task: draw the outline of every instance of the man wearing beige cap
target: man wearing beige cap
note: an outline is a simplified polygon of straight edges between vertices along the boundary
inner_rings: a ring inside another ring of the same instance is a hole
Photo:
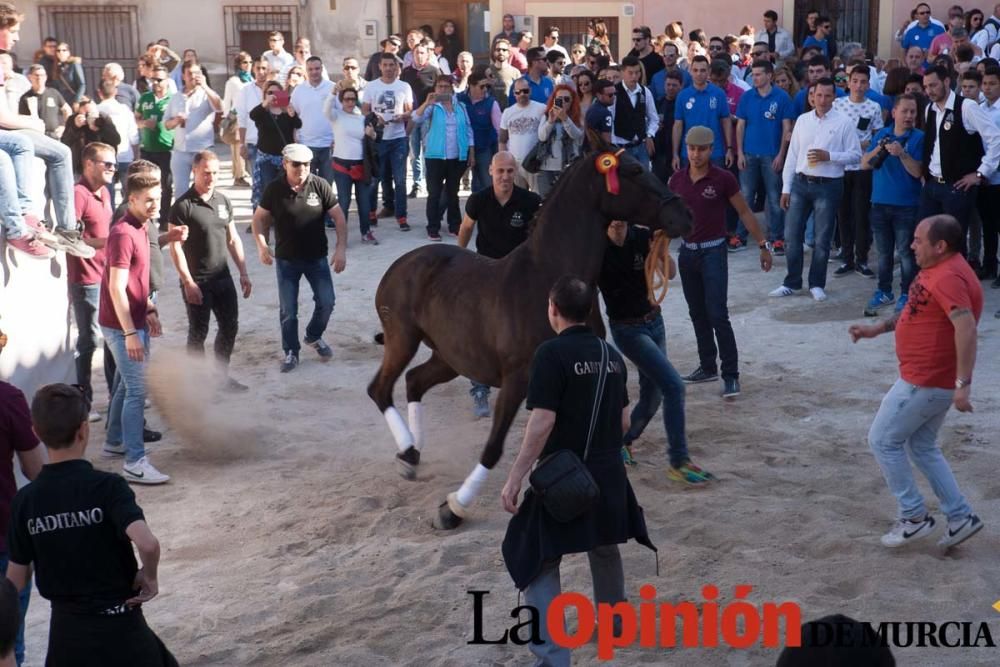
[[[733,207],[760,249],[760,266],[766,273],[772,266],[771,246],[741,193],[737,180],[729,171],[710,164],[715,137],[711,129],[703,126],[695,126],[689,129],[685,138],[689,165],[673,174],[668,184],[671,190],[682,198],[691,211],[694,223],[691,233],[682,240],[678,258],[678,265],[685,297],[696,336],[700,365],[695,371],[683,378],[686,383],[717,381],[720,360],[724,399],[739,396],[738,350],[728,312],[728,252],[726,246],[726,204]]]
[[[299,364],[298,295],[300,280],[305,277],[313,292],[315,309],[306,329],[305,344],[314,348],[324,363],[332,358],[332,350],[322,337],[333,311],[335,298],[331,274],[325,259],[328,248],[324,219],[326,214],[335,222],[336,246],[330,260],[336,274],[342,272],[346,265],[347,228],[346,220],[330,185],[321,177],[310,172],[313,154],[309,148],[301,144],[288,144],[282,151],[284,178],[277,178],[266,186],[253,219],[253,230],[260,260],[265,265],[275,264],[278,282],[282,345],[284,356],[280,372],[289,372]],[[274,251],[268,246],[271,227],[276,231]]]

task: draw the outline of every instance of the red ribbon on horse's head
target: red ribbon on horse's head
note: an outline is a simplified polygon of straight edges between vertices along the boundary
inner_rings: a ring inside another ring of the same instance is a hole
[[[595,162],[597,171],[606,177],[606,188],[608,192],[614,195],[618,195],[620,191],[618,173],[619,160],[618,155],[623,151],[619,151],[615,153],[607,152],[601,154],[597,157]]]

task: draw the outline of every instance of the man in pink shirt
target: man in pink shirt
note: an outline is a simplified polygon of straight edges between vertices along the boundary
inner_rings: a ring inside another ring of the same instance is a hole
[[[91,367],[99,330],[97,319],[101,279],[105,268],[105,246],[113,214],[108,187],[113,181],[117,167],[115,147],[96,141],[87,145],[81,157],[82,176],[73,189],[76,213],[83,224],[83,241],[98,251],[91,260],[67,255],[67,267],[70,298],[79,333],[76,345],[76,371],[77,383],[83,387],[88,403],[92,401]],[[90,421],[96,421],[101,417],[91,409],[89,416]]]

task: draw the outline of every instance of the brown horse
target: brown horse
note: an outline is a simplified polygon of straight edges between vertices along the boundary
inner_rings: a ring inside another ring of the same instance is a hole
[[[369,395],[383,414],[399,448],[397,456],[404,477],[413,479],[422,448],[421,401],[428,389],[461,375],[499,389],[491,431],[479,462],[457,493],[451,493],[440,507],[435,525],[446,530],[458,526],[486,476],[501,457],[505,437],[527,392],[530,364],[537,346],[554,335],[547,318],[547,294],[554,281],[567,273],[596,285],[606,245],[606,230],[611,220],[627,220],[679,238],[689,232],[693,221],[685,204],[636,161],[622,151],[595,153],[579,160],[567,170],[538,213],[528,240],[505,257],[496,261],[452,245],[427,245],[399,257],[384,274],[376,294],[376,309],[384,331],[384,357],[380,368],[368,388]],[[393,405],[393,386],[416,354],[421,341],[434,351],[428,360],[406,372],[409,426]]]

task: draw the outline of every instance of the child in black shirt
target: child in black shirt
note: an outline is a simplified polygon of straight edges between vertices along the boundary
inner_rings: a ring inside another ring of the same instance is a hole
[[[32,401],[32,428],[46,445],[50,461],[33,482],[20,490],[12,503],[8,544],[10,559],[7,576],[20,591],[34,566],[39,593],[52,603],[47,664],[66,666],[80,665],[170,667],[178,663],[146,624],[140,607],[158,594],[157,570],[161,546],[150,530],[128,484],[118,475],[97,471],[83,458],[89,436],[89,404],[81,390],[61,383],[41,387]],[[132,544],[137,548],[143,568],[137,566]]]

